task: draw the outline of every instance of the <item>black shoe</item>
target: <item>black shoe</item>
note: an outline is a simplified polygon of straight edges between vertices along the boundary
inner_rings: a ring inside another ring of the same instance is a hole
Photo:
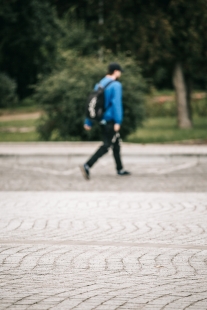
[[[131,175],[131,173],[127,171],[122,169],[123,170],[117,170],[117,174],[121,176],[124,176]]]
[[[88,180],[90,179],[90,175],[89,166],[85,164],[84,165],[80,165],[80,169],[84,178]]]

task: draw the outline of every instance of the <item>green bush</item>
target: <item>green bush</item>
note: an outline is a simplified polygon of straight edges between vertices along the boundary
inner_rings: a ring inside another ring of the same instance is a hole
[[[194,100],[192,100],[192,109],[193,115],[195,115],[203,117],[207,116],[207,96],[206,94],[206,98]]]
[[[86,99],[96,83],[105,75],[108,62],[104,63],[100,62],[94,57],[80,57],[72,51],[63,52],[64,61],[59,69],[51,75],[40,81],[36,88],[35,99],[42,104],[46,114],[41,120],[38,130],[42,139],[47,140],[69,140],[73,139],[80,140],[96,140],[100,138],[100,132],[96,123],[91,133],[86,132],[83,128],[83,124],[85,116],[85,109]],[[136,129],[142,122],[144,116],[143,101],[143,96],[145,85],[140,73],[140,71],[135,62],[129,58],[120,57],[119,59],[125,70],[122,81],[124,90],[123,94],[124,110],[125,114],[124,121],[122,128],[122,135],[125,136]]]
[[[29,96],[20,101],[20,106],[23,107],[29,107],[36,106],[38,109],[38,103],[34,100],[33,96]]]
[[[16,85],[15,81],[10,78],[10,77],[3,73],[0,73],[0,108],[10,107],[14,107],[17,104],[18,100],[16,92],[17,85]]]

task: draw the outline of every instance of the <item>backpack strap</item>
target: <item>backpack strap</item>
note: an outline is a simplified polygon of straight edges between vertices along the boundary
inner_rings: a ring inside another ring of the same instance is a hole
[[[109,81],[103,88],[105,90],[111,83],[115,82],[115,80],[111,80],[113,81]],[[108,106],[104,109],[104,112],[106,112],[112,105],[111,101]]]
[[[109,81],[105,86],[102,86],[99,82],[98,87],[98,88],[102,88],[104,91],[111,83],[115,82],[115,80],[111,80],[113,81]]]
[[[113,81],[109,81],[103,88],[105,90],[111,83],[115,82],[115,80],[111,80]]]

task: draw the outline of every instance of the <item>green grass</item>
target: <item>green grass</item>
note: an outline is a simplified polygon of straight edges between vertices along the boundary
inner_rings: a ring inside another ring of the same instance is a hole
[[[151,92],[151,96],[170,96],[174,95],[174,91],[173,90],[169,90],[167,89],[161,90],[153,89]]]
[[[140,143],[161,143],[190,140],[200,140],[207,141],[207,117],[195,117],[193,122],[195,126],[191,129],[181,129],[177,128],[176,118],[170,117],[163,118],[151,118],[145,121],[144,125],[126,139],[127,142]],[[39,137],[36,132],[20,133],[14,133],[0,132],[0,142],[13,141],[18,142],[34,141],[38,141]],[[28,127],[36,125],[37,120],[24,120],[20,121],[15,121],[1,122],[0,127],[6,127],[6,125],[9,127]]]
[[[38,141],[39,139],[38,134],[36,132],[20,133],[14,133],[0,132],[0,142],[23,142],[34,141]]]
[[[29,119],[25,120],[16,120],[0,121],[0,128],[2,127],[6,128],[7,127],[30,127],[37,126],[37,122],[39,122],[35,119]]]
[[[30,119],[26,119],[28,120],[16,120],[10,121],[12,120],[6,121],[0,121],[0,142],[13,142],[11,141],[17,142],[36,141],[40,140],[39,139],[38,133],[34,131],[21,133],[19,132],[5,132],[1,131],[1,130],[9,128],[18,128],[16,129],[23,127],[25,128],[36,127],[37,125],[38,120]]]
[[[39,106],[37,105],[32,105],[30,106],[20,106],[12,108],[1,108],[0,111],[0,115],[11,115],[24,113],[28,113],[39,112],[41,110]]]
[[[147,119],[144,123],[142,128],[137,129],[137,131],[128,136],[125,141],[137,143],[161,143],[181,141],[190,140],[201,140],[207,143],[207,116],[203,117],[195,116],[193,120],[194,126],[192,129],[188,129],[186,130],[177,128],[177,124],[176,117],[168,117],[164,116],[162,117],[151,117]],[[18,128],[25,127],[36,127],[38,123],[38,119],[27,119],[25,120],[16,120],[0,121],[0,141],[4,142],[8,141],[17,141],[21,142],[32,141],[38,141],[39,139],[38,133],[34,131],[30,132],[22,133],[17,132],[13,133],[9,132],[1,132],[1,129],[5,128],[14,127]],[[17,111],[19,112],[25,113],[30,112],[37,112],[37,107],[31,107],[21,107],[11,113],[16,115]],[[2,114],[7,114],[8,111],[4,109]],[[28,110],[32,108],[32,110]]]
[[[151,118],[146,120],[142,128],[140,128],[134,133],[128,136],[126,140],[127,142],[142,143],[159,143],[172,142],[190,140],[200,140],[207,141],[207,117],[203,118],[199,117],[195,117],[193,121],[194,125],[193,129],[179,129],[177,126],[176,118],[170,117],[163,118]]]

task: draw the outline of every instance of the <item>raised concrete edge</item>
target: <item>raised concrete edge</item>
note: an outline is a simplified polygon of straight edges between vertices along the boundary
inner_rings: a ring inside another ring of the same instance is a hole
[[[70,156],[90,155],[97,149],[101,142],[23,142],[0,142],[0,156],[14,156],[23,155],[27,156],[31,155],[56,156]],[[122,143],[122,154],[132,156],[198,156],[207,156],[207,145],[183,145],[161,144],[144,144]]]

